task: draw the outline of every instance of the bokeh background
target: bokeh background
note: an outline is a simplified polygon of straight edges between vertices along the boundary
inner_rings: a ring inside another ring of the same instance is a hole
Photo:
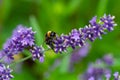
[[[88,64],[91,62],[95,62],[97,58],[102,58],[105,54],[109,54],[113,55],[115,64],[110,67],[112,73],[116,71],[120,72],[120,62],[119,64],[120,58],[120,30],[119,26],[120,16],[120,0],[0,0],[0,49],[2,49],[2,47],[5,41],[11,36],[12,32],[16,27],[17,25],[21,24],[28,27],[33,27],[34,30],[37,31],[36,37],[37,45],[44,44],[44,36],[46,32],[50,30],[54,31],[59,35],[63,33],[68,34],[72,29],[77,28],[84,27],[84,26],[89,24],[89,20],[94,16],[98,16],[98,18],[99,18],[104,15],[104,13],[113,15],[116,17],[115,21],[116,21],[118,25],[113,32],[109,32],[105,35],[102,36],[102,40],[98,39],[95,40],[95,42],[89,42],[90,48],[87,54],[84,58],[80,59],[81,58],[80,56],[76,63],[72,64],[72,69],[71,66],[71,62],[70,64],[72,54],[73,52],[67,55],[66,53],[60,54],[55,54],[52,50],[45,53],[45,59],[44,63],[39,63],[41,62],[35,61],[35,62],[30,59],[13,67],[14,71],[13,74],[15,78],[11,80],[65,80],[82,80],[79,78],[80,74],[84,73],[87,68]],[[30,54],[26,51],[22,54],[20,54],[14,57],[18,60]]]

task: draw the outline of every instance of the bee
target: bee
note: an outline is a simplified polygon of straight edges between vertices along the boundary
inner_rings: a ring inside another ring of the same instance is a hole
[[[57,34],[53,31],[48,31],[45,36],[45,42],[48,46],[49,44],[49,46],[53,51],[54,47],[54,41],[56,38]]]

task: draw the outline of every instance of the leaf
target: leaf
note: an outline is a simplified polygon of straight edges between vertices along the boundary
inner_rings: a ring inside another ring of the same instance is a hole
[[[37,21],[35,17],[36,16],[30,16],[30,25],[32,26],[33,30],[37,31],[36,32],[35,36],[36,42],[37,44],[41,45],[43,42],[44,37],[42,31],[41,27],[39,26]]]
[[[97,16],[101,16],[106,13],[107,6],[108,2],[108,0],[100,0],[96,11]]]

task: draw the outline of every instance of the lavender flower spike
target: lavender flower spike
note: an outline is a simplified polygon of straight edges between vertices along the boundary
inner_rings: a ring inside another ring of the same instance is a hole
[[[44,62],[44,55],[43,54],[44,50],[42,46],[41,47],[37,46],[34,46],[33,49],[30,49],[31,54],[32,52],[33,60],[39,59],[40,62]]]
[[[102,26],[109,31],[110,31],[114,30],[114,26],[116,26],[118,25],[114,22],[115,16],[107,15],[105,14],[101,19],[100,18],[101,22],[103,22]]]
[[[35,41],[34,36],[35,32],[32,31],[32,27],[29,28],[25,27],[21,26],[23,25],[18,25],[18,26],[13,32],[12,40],[13,39],[14,40],[18,40],[18,42],[20,42],[22,46],[30,46],[34,45],[34,39]]]
[[[67,46],[67,44],[66,46],[64,35],[62,34],[59,38],[58,36],[54,42],[54,50],[56,53],[60,52],[60,53],[64,51],[65,53]]]
[[[4,64],[0,63],[0,80],[9,80],[13,78],[13,76],[11,74],[12,71],[9,67],[8,65],[7,68]]]
[[[76,47],[77,46],[81,47],[84,46],[85,43],[87,39],[88,39],[93,42],[96,38],[98,38],[102,39],[101,35],[102,36],[104,34],[106,34],[105,30],[107,29],[108,31],[112,31],[114,27],[114,26],[118,25],[114,22],[114,18],[116,17],[110,15],[106,16],[108,15],[104,15],[99,21],[98,23],[97,20],[97,16],[93,17],[89,22],[90,24],[85,26],[84,28],[79,28],[79,31],[78,29],[74,29],[68,34],[70,35],[61,35],[61,36],[56,38],[53,44],[54,44],[54,49],[53,49],[56,53],[60,52],[61,54],[64,50],[65,52],[68,47],[72,47],[74,50]]]
[[[4,62],[9,63],[10,63],[14,60],[13,56],[16,54],[20,53],[21,52],[25,49],[31,47],[36,43],[34,43],[35,41],[34,36],[35,32],[32,31],[32,28],[23,27],[22,25],[18,25],[18,26],[13,32],[13,34],[7,41],[4,45],[3,48],[2,53],[5,53],[0,56],[4,57]]]

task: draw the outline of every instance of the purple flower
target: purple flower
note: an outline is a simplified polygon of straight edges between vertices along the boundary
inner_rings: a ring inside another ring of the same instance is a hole
[[[0,59],[2,59],[3,58],[5,54],[4,50],[1,50],[0,53]]]
[[[34,40],[35,42],[34,36],[35,32],[32,31],[32,27],[29,28],[25,27],[21,26],[23,25],[18,25],[18,26],[13,32],[13,34],[12,39],[16,41],[21,43],[22,46],[30,46],[34,45]]]
[[[96,16],[92,18],[89,22],[93,29],[96,36],[97,37],[101,38],[101,35],[104,34],[105,34],[104,29],[99,22],[98,24],[96,20],[97,18],[97,16]]]
[[[97,16],[96,16],[94,17],[89,21],[90,25],[85,27],[85,28],[82,29],[82,31],[84,34],[85,38],[87,38],[92,41],[93,41],[97,38],[100,38],[101,40],[101,35],[104,34],[105,34],[104,29],[99,22],[98,24],[96,20]]]
[[[68,47],[72,47],[74,50],[76,47],[77,46],[81,47],[84,46],[85,43],[88,38],[90,41],[94,41],[96,38],[100,38],[101,39],[102,34],[106,34],[105,30],[108,29],[109,31],[113,30],[114,26],[116,26],[116,23],[114,21],[114,16],[108,15],[109,16],[103,15],[105,16],[101,18],[99,22],[96,21],[97,17],[98,16],[93,17],[89,22],[90,24],[83,28],[79,28],[79,30],[75,29],[72,30],[69,34],[70,35],[62,35],[56,38],[53,44],[54,44],[54,49],[53,49],[56,53],[60,52],[61,54],[64,50],[65,52]]]
[[[14,43],[12,39],[8,39],[6,43],[4,44],[3,49],[6,55],[9,54],[16,54],[18,52],[18,48],[20,48],[16,46],[18,45]]]
[[[94,41],[97,37],[96,33],[95,32],[95,31],[91,25],[87,26],[86,27],[81,29],[82,33],[85,33],[83,35],[85,39],[89,39],[90,41]]]
[[[13,54],[6,54],[3,59],[4,62],[10,64],[14,59]]]
[[[118,79],[119,77],[119,72],[116,72],[112,75],[114,76],[114,80],[120,80]]]
[[[112,55],[105,55],[102,59],[98,59],[95,63],[91,63],[88,67],[84,74],[81,76],[82,80],[103,80],[103,77],[107,78],[104,80],[110,80],[112,78],[111,73],[111,69],[110,71],[109,66],[111,65],[111,61],[113,64],[113,59],[112,61],[113,57],[110,56]],[[113,76],[114,80],[119,80],[119,74],[120,73],[116,72],[113,74],[114,78]],[[103,62],[105,62],[104,59],[105,57],[105,60],[107,56],[106,64],[107,63],[109,64],[105,65],[105,63]],[[110,63],[109,61],[110,59]]]
[[[32,31],[32,28],[28,28],[21,26],[23,25],[18,25],[18,26],[13,32],[13,33],[12,37],[8,39],[6,43],[5,43],[3,47],[4,57],[5,55],[4,60],[5,62],[10,63],[14,60],[13,56],[16,54],[20,53],[21,52],[25,49],[27,48],[31,48],[35,43],[33,42],[35,41],[34,36],[35,32]]]
[[[95,80],[94,77],[90,77],[88,80]]]
[[[104,56],[103,59],[103,60],[106,64],[111,65],[113,64],[113,56],[110,54],[108,54]]]
[[[90,44],[88,43],[85,44],[85,45],[80,48],[76,48],[72,53],[70,59],[70,64],[69,62],[70,67],[69,65],[69,69],[71,72],[74,68],[74,64],[76,63],[80,63],[81,60],[85,57],[86,57],[89,52],[90,48]]]
[[[65,35],[61,35],[61,36],[56,38],[56,40],[54,40],[54,50],[56,53],[60,52],[60,53],[64,51],[66,51],[67,46],[65,42],[66,42],[64,36]]]
[[[82,58],[86,57],[89,51],[90,47],[89,43],[85,43],[87,44],[83,46],[82,47],[75,50],[73,52],[71,56],[71,60],[70,58],[71,63],[77,62],[81,60]]]
[[[81,47],[82,46],[84,45],[85,40],[81,31],[81,29],[77,30],[78,29],[73,29],[69,35],[71,39],[70,43],[71,41],[73,46],[74,43],[74,47],[77,46]]]
[[[100,66],[103,64],[102,60],[97,60],[95,64],[91,63],[88,67],[86,71],[82,76],[82,80],[87,80],[91,78],[92,76],[94,79],[95,80],[102,80],[102,76],[103,76],[109,73],[109,75],[111,71],[107,68],[104,66]]]
[[[106,80],[110,80],[111,75],[112,74],[109,73],[105,74]]]
[[[3,49],[5,50],[0,51],[0,59],[4,61],[4,62],[9,64],[10,63],[14,60],[13,55],[11,54],[5,54],[9,51],[7,49]]]
[[[10,66],[5,66],[4,64],[0,63],[0,80],[9,80],[13,78],[13,76],[11,74],[12,70],[8,67]]]
[[[102,23],[103,21],[102,27],[103,27],[109,31],[110,31],[114,30],[114,26],[118,25],[114,22],[114,20],[115,16],[107,15],[106,14],[100,19],[101,21]]]
[[[37,46],[35,46],[31,49],[30,50],[31,54],[32,52],[33,60],[34,60],[38,59],[40,62],[44,62],[44,55],[43,54],[44,50],[42,46],[41,47]]]
[[[120,78],[119,79],[119,74],[120,73],[116,72],[112,75],[114,76],[113,79],[110,73],[104,74],[103,73],[103,77],[104,75],[106,79],[104,80],[112,80],[110,79],[114,80],[112,79],[116,80],[119,80]],[[84,75],[84,79],[82,76],[82,80],[103,80],[103,79],[102,75],[101,77],[99,75],[99,79],[98,77],[97,79],[95,75],[90,77],[91,78],[87,78],[88,76],[87,74],[85,77]]]
[[[63,46],[64,44],[65,48],[70,47],[72,47],[74,50],[76,46],[73,39],[72,40],[70,35],[62,35],[62,36],[64,40],[63,39],[64,43]]]
[[[98,16],[94,16],[89,22],[90,24],[94,26],[95,25],[98,23],[96,21],[97,17]]]
[[[119,72],[116,72],[112,75],[114,76],[114,80],[119,80],[120,79],[119,74]],[[111,75],[112,74],[109,73],[105,74],[106,80],[111,80],[110,77],[111,79]],[[113,79],[112,78],[112,80],[113,80]]]
[[[74,50],[76,46],[79,46],[80,47],[84,45],[85,43],[84,44],[85,40],[82,35],[80,31],[76,29],[73,29],[69,35],[63,35],[63,34],[59,37],[56,38],[56,40],[54,40],[54,50],[56,53],[60,52],[61,54],[64,50],[65,53],[66,49],[66,48],[71,47],[72,47]]]
[[[112,75],[114,76],[114,80],[119,80],[120,79],[119,74],[119,72],[116,72]],[[105,75],[106,79],[106,80],[110,80],[111,76],[111,74],[109,73]],[[113,80],[113,79],[112,78],[112,80]]]

